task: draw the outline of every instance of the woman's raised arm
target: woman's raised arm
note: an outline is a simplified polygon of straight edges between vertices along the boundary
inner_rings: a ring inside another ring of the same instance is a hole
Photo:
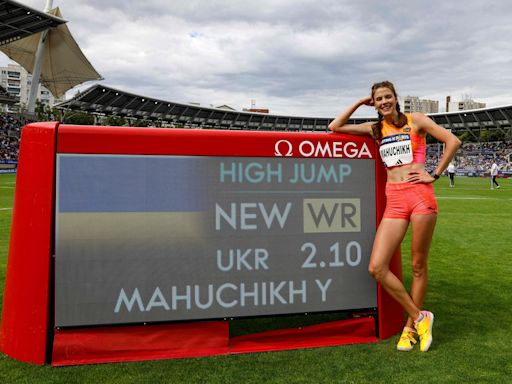
[[[361,105],[373,106],[373,101],[371,96],[367,97],[362,99],[355,103],[337,116],[328,126],[331,131],[339,133],[344,133],[360,135],[372,135],[372,128],[373,123],[369,122],[358,124],[346,124],[350,117]]]

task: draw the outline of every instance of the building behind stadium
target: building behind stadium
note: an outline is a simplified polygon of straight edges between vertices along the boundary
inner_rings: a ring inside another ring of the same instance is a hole
[[[32,79],[32,75],[25,70],[22,66],[15,64],[8,64],[8,66],[0,67],[0,85],[15,99],[16,103],[12,105],[0,105],[0,110],[3,112],[20,112],[27,106]],[[44,105],[50,107],[57,103],[64,101],[64,98],[55,98],[49,90],[41,84],[39,84],[38,91],[36,98]]]

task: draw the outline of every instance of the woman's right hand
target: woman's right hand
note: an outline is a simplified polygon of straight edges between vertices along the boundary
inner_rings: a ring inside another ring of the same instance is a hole
[[[374,104],[372,96],[367,96],[359,101],[361,105],[374,106]]]

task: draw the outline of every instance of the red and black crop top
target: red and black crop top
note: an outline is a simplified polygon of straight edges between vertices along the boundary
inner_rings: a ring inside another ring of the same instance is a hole
[[[407,113],[407,124],[400,128],[388,123],[383,119],[381,129],[382,137],[379,150],[380,155],[386,167],[393,167],[407,164],[416,163],[424,164],[426,159],[426,138],[416,133],[412,127],[412,116]]]

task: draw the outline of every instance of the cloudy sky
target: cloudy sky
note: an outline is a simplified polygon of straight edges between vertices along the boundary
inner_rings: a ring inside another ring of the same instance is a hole
[[[443,112],[445,97],[450,94],[455,101],[467,96],[491,106],[512,104],[512,12],[509,1],[481,0],[451,1],[391,0],[259,0],[255,1],[215,0],[53,0],[53,6],[59,6],[69,28],[90,61],[104,78],[103,84],[142,95],[177,102],[197,102],[204,106],[227,104],[237,109],[251,106],[251,100],[255,100],[256,107],[270,109],[271,113],[291,115],[331,117],[356,100],[367,95],[372,83],[387,79],[394,82],[400,95],[411,95],[438,100]],[[47,0],[17,0],[41,11]],[[362,107],[356,115],[371,116],[375,113],[370,107]],[[8,58],[0,52],[0,66],[9,63]]]

